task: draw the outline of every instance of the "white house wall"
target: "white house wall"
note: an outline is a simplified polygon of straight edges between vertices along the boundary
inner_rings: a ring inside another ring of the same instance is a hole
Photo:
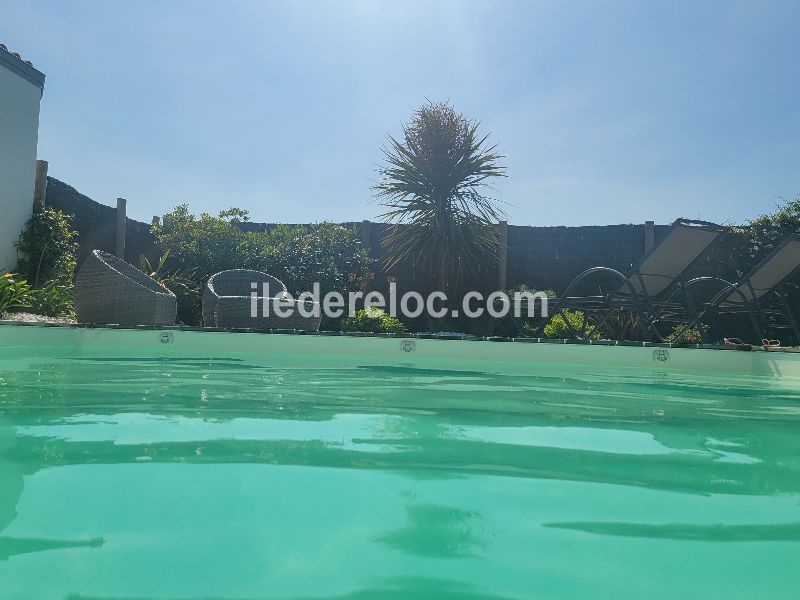
[[[43,89],[0,62],[0,272],[13,270],[16,263],[16,251],[14,245],[24,225],[32,213],[40,102]]]

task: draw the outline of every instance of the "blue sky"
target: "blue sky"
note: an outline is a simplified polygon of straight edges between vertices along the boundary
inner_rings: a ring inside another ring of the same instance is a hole
[[[40,124],[39,157],[50,161],[50,172],[101,203],[112,204],[118,195],[128,198],[130,216],[144,221],[186,201],[194,211],[216,212],[231,206],[247,208],[256,221],[299,222],[371,219],[382,211],[370,194],[385,134],[399,135],[401,125],[425,99],[447,99],[467,116],[480,121],[505,156],[510,177],[497,185],[494,195],[505,203],[511,224],[529,225],[579,225],[672,220],[680,216],[741,223],[800,193],[800,2],[399,2],[48,2],[3,0],[0,4],[0,41],[29,58],[47,77]]]

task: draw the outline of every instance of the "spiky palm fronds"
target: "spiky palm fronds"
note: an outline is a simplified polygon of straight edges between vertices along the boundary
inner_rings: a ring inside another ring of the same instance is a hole
[[[381,178],[375,189],[377,197],[388,210],[380,216],[393,225],[383,240],[386,257],[385,266],[388,270],[416,254],[422,266],[440,274],[442,288],[446,287],[449,276],[462,265],[469,270],[496,251],[497,233],[494,225],[504,214],[495,201],[481,193],[491,178],[506,176],[503,168],[496,163],[503,157],[496,152],[496,146],[487,146],[488,136],[478,136],[478,123],[471,123],[446,103],[429,103],[415,112],[410,124],[406,125],[402,142],[389,136],[389,146],[384,149],[386,163],[379,171]]]

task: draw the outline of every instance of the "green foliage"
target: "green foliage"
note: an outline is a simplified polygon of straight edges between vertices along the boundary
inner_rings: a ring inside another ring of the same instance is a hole
[[[702,342],[709,329],[708,325],[702,324],[690,327],[680,324],[674,326],[671,332],[666,338],[667,341],[673,343],[697,344]]]
[[[508,337],[537,336],[542,323],[540,300],[536,300],[534,306],[534,316],[528,317],[528,303],[522,303],[520,317],[516,317],[514,313],[514,299],[516,293],[543,294],[548,298],[556,298],[554,290],[538,290],[526,284],[522,284],[505,291],[511,302],[511,310],[507,315],[501,318],[494,318],[486,313],[478,319],[473,319],[477,327],[473,327],[470,332],[480,335],[490,335]]]
[[[78,243],[74,240],[78,234],[72,229],[69,217],[62,212],[48,207],[35,210],[16,243],[18,257],[17,270],[21,277],[32,283],[33,288],[30,302],[27,308],[37,314],[56,317],[74,317],[74,310],[72,292],[74,274],[77,262]]]
[[[16,311],[29,308],[31,305],[32,293],[31,289],[26,280],[16,279],[14,274],[6,273],[0,276],[0,314],[7,311]]]
[[[531,293],[529,294],[543,293],[546,297],[551,298],[556,298],[556,294],[554,290],[539,290],[526,284],[521,284],[513,288],[506,290],[506,294],[511,298],[513,298],[515,293]]]
[[[567,339],[574,337],[573,330],[579,333],[583,330],[585,316],[583,312],[578,310],[572,311],[564,309],[564,313],[569,323],[569,326],[561,314],[557,314],[547,323],[543,331],[546,338]],[[599,339],[600,335],[590,323],[586,328],[586,334],[582,337],[590,339]]]
[[[46,282],[57,281],[65,285],[71,283],[75,271],[78,246],[75,240],[77,233],[71,227],[69,217],[60,211],[47,207],[35,211],[22,232],[17,243],[18,256],[17,271],[20,276],[30,281],[33,287],[38,287]]]
[[[32,297],[30,303],[30,311],[36,314],[54,317],[60,317],[75,318],[74,302],[72,292],[73,287],[71,282],[63,283],[57,280],[51,280],[32,292]]]
[[[495,201],[481,193],[491,179],[504,176],[504,168],[497,165],[501,156],[495,152],[496,146],[486,146],[487,137],[478,135],[478,124],[469,121],[446,103],[429,103],[415,112],[410,123],[404,127],[402,142],[388,136],[389,147],[384,150],[386,164],[379,169],[381,179],[375,187],[376,196],[388,210],[381,217],[393,225],[383,240],[386,256],[385,266],[388,270],[415,255],[420,266],[439,276],[440,289],[446,290],[455,284],[463,271],[476,272],[478,266],[494,255],[498,240],[495,224],[503,214]]]
[[[800,195],[793,200],[780,204],[773,213],[760,216],[750,221],[746,227],[735,228],[735,230],[743,240],[742,244],[737,245],[740,255],[735,257],[737,263],[744,268],[748,265],[752,266],[769,253],[787,237],[800,235]],[[739,276],[743,276],[744,272],[738,272]]]
[[[219,212],[219,218],[220,218],[229,222],[234,223],[246,222],[249,221],[249,211],[243,209],[235,208],[236,207],[223,211]]]
[[[170,262],[176,269],[193,269],[201,280],[207,279],[211,274],[237,266],[242,268],[244,263],[251,262],[251,257],[245,255],[245,233],[231,222],[227,216],[233,211],[223,211],[217,218],[203,212],[198,218],[189,212],[188,205],[184,204],[163,216],[160,222],[151,226],[151,231],[163,253],[169,252]]]
[[[740,244],[738,256],[734,256],[734,262],[740,265],[737,275],[742,276],[777,247],[786,238],[800,235],[800,194],[792,200],[783,202],[777,206],[775,212],[757,217],[748,223],[748,227],[740,228],[738,232],[744,243]],[[795,316],[800,315],[800,283],[796,280],[787,288],[788,294],[788,302]],[[749,322],[742,320],[727,327],[726,336],[734,335],[745,339],[751,330]],[[792,335],[785,332],[780,335]],[[771,297],[766,301],[773,301]],[[800,343],[800,339],[793,342]]]
[[[335,291],[345,294],[350,291],[364,290],[373,277],[369,267],[370,261],[367,251],[361,245],[354,229],[328,222],[317,225],[305,226],[279,225],[268,232],[246,234],[253,250],[249,253],[254,257],[253,267],[267,272],[281,279],[293,294],[311,290],[314,282],[319,282],[322,296],[328,292]]]
[[[792,235],[800,235],[800,194],[794,199],[778,206],[775,212],[755,218],[749,222],[750,234],[757,248],[751,248],[751,251],[757,252],[761,245],[779,242],[780,238]]]
[[[145,270],[169,272],[190,280],[193,285],[181,290],[166,278],[164,283],[179,297],[179,319],[187,323],[199,323],[201,290],[210,275],[227,269],[244,268],[262,271],[281,279],[293,295],[312,290],[313,283],[319,282],[322,295],[335,290],[345,295],[349,291],[365,289],[372,277],[368,253],[360,244],[354,229],[328,222],[310,226],[279,225],[267,231],[243,231],[240,225],[249,219],[247,211],[235,208],[224,211],[215,217],[205,213],[197,217],[190,213],[187,205],[180,205],[150,228],[162,252],[163,264],[156,268],[144,266]]]
[[[341,321],[340,326],[340,330],[344,332],[398,333],[402,333],[407,330],[400,320],[389,315],[380,309],[374,308],[365,309],[357,311],[353,317],[344,317]]]
[[[602,333],[602,337],[606,339],[631,340],[636,340],[645,341],[641,338],[650,334],[642,331],[643,324],[640,317],[635,311],[625,310],[618,311],[613,311],[604,317],[604,322],[601,327]]]
[[[140,255],[140,270],[175,294],[177,303],[178,320],[183,323],[199,323],[201,315],[201,297],[199,293],[199,285],[195,278],[195,271],[191,269],[181,269],[175,270],[167,268],[166,264],[171,252],[168,250],[160,255],[158,262],[154,267],[144,255]]]
[[[541,335],[540,330],[546,319],[542,317],[541,304],[537,298],[534,305],[534,316],[528,317],[528,304],[523,301],[519,318],[515,315],[514,306],[515,293],[519,293],[543,294],[548,298],[555,298],[555,292],[551,290],[539,290],[524,284],[504,291],[510,302],[509,309],[505,316],[499,317],[492,316],[486,309],[479,317],[467,317],[461,310],[458,316],[454,317],[450,314],[437,318],[429,318],[427,322],[427,330],[433,332],[439,332],[443,331],[469,334],[479,336],[522,337],[535,337]],[[495,308],[499,310],[501,306],[500,300],[496,300]],[[477,308],[477,304],[472,307]]]

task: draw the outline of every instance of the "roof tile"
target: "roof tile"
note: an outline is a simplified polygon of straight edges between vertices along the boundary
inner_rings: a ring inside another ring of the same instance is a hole
[[[11,50],[4,44],[0,42],[0,50],[4,51],[22,61],[26,64],[33,67],[32,62],[23,58],[20,54]]]

